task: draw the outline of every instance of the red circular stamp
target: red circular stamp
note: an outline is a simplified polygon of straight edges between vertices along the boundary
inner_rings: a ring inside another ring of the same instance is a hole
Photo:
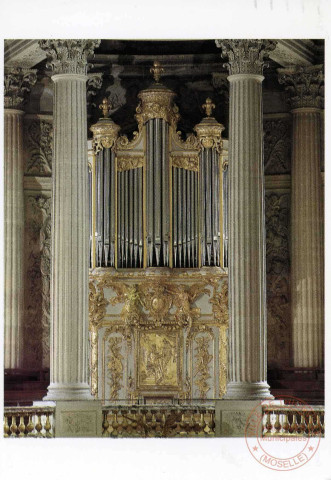
[[[287,471],[299,468],[306,464],[315,454],[318,448],[323,431],[321,419],[321,412],[295,397],[284,396],[285,405],[274,401],[263,401],[253,409],[248,417],[245,428],[245,437],[248,448],[253,457],[262,465],[270,469],[280,471]]]

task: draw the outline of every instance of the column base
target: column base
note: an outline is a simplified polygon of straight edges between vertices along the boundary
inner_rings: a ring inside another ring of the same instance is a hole
[[[55,383],[51,383],[48,387],[48,391],[47,395],[42,399],[45,401],[70,400],[95,400],[90,390],[90,386],[86,383],[66,384]]]
[[[227,391],[224,400],[253,400],[274,399],[270,392],[270,388],[267,382],[229,382],[227,385]]]

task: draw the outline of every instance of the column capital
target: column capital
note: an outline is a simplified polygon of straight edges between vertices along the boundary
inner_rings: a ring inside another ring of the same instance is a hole
[[[47,59],[47,66],[53,70],[55,74],[76,74],[85,75],[87,72],[87,58],[93,54],[95,48],[100,45],[101,40],[63,39],[54,39],[50,40],[40,40],[39,45],[41,49],[45,50]]]
[[[279,78],[278,76],[279,83],[285,85],[285,90],[288,96],[288,101],[290,104],[292,109],[301,108],[323,108],[324,100],[324,78],[323,65],[316,65],[305,67],[300,66],[288,68],[279,68],[278,70]]]
[[[26,100],[26,95],[30,92],[31,88],[36,82],[37,78],[36,74],[37,70],[31,70],[26,68],[16,67],[5,67],[4,84],[4,104],[5,108],[17,109],[21,109]]]
[[[237,40],[231,39],[229,40],[215,40],[216,46],[222,50],[221,54],[223,58],[228,58],[228,62],[224,65],[228,67],[230,75],[241,74],[255,74],[262,75],[265,64],[264,60],[268,58],[269,52],[276,48],[276,41],[255,39],[245,40]]]

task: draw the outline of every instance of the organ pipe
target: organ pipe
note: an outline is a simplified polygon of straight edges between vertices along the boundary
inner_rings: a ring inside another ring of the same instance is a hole
[[[108,117],[109,105],[105,99],[101,106],[105,117],[92,127],[95,159],[89,174],[90,202],[91,213],[90,220],[91,267],[135,268],[155,267],[196,268],[203,266],[227,266],[228,223],[227,202],[227,169],[221,135],[224,128],[211,115],[214,106],[209,98],[203,106],[207,116],[194,128],[195,132],[184,141],[175,130],[179,116],[177,108],[173,102],[174,93],[157,81],[151,87],[139,93],[140,102],[137,109],[138,132],[130,142],[125,136],[118,137],[119,127]]]

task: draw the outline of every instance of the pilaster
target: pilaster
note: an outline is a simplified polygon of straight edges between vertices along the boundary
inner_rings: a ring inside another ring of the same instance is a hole
[[[24,173],[23,160],[23,106],[26,96],[36,81],[35,71],[17,67],[11,69],[5,68],[4,98],[5,102],[4,117],[4,172],[5,186],[4,190],[5,242],[5,323],[5,341],[4,364],[6,369],[13,369],[22,368],[22,341],[24,306],[23,276],[24,216],[23,177]]]
[[[279,82],[284,84],[292,110],[293,123],[292,136],[291,200],[291,302],[293,349],[293,362],[295,367],[321,367],[323,363],[324,313],[324,269],[322,183],[320,168],[322,152],[321,147],[322,121],[321,117],[324,92],[324,78],[321,64],[316,66],[284,69],[279,69]]]

